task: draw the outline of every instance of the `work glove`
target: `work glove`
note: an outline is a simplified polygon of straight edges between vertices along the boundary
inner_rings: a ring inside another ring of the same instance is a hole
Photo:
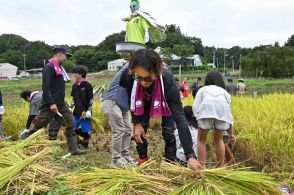
[[[91,111],[89,109],[86,113],[86,118],[91,118]]]
[[[5,111],[4,106],[0,106],[0,115],[3,115]]]

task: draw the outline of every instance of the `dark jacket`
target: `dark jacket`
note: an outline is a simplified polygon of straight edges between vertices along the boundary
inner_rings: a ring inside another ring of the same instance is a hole
[[[166,69],[164,69],[162,74],[163,78],[163,82],[165,91],[165,97],[168,105],[171,111],[177,127],[178,128],[180,140],[184,149],[185,153],[187,159],[191,157],[195,157],[191,135],[184,113],[181,100],[180,95],[177,88],[174,77],[170,71]],[[127,92],[128,92],[128,96],[131,97],[132,88],[134,83],[134,76],[130,74],[129,74],[128,70],[125,70],[122,75],[120,82],[120,86],[126,88]],[[141,116],[133,116],[133,121],[134,123],[138,123],[138,118]],[[130,98],[129,99],[129,106],[130,104]]]
[[[82,113],[92,109],[90,107],[90,102],[93,98],[93,90],[92,86],[89,82],[85,81],[78,86],[74,84],[72,87],[71,96],[73,97],[75,108],[73,114],[78,117],[81,117]]]
[[[42,81],[43,79],[42,86],[43,93],[42,100],[42,105],[46,106],[50,106],[54,104],[59,105],[64,104],[65,92],[65,83],[62,75],[57,76],[55,72],[54,66],[49,63],[44,66],[42,74]]]
[[[237,90],[237,87],[231,82],[229,82],[226,87],[227,92],[232,95],[235,95]]]

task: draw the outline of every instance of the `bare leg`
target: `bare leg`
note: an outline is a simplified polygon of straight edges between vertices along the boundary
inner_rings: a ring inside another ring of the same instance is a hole
[[[199,161],[203,167],[205,167],[206,155],[206,144],[208,131],[200,129],[199,128],[198,135],[197,149],[198,157]]]
[[[226,164],[228,164],[233,163],[234,159],[233,153],[232,153],[230,148],[228,144],[225,144],[225,160]]]
[[[216,130],[214,134],[215,150],[217,158],[217,162],[218,161],[217,167],[221,167],[224,166],[225,150],[225,146],[223,140],[223,131]]]

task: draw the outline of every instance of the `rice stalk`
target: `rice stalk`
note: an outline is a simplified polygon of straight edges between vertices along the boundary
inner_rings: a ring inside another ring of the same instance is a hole
[[[20,161],[18,159],[18,162],[11,166],[5,168],[1,168],[0,171],[1,176],[0,181],[0,189],[4,187],[14,176],[21,172],[24,168],[33,163],[41,158],[45,156],[51,152],[50,148],[47,148],[32,156]]]
[[[87,172],[75,172],[64,175],[60,177],[63,181],[64,179],[69,186],[70,187],[76,189],[84,193],[89,194],[99,194],[103,195],[110,194],[135,194],[139,195],[144,194],[167,194],[170,190],[171,179],[159,174],[147,175],[139,173],[133,169],[115,169],[117,168],[109,169],[94,168]]]
[[[95,117],[91,117],[90,121],[91,120],[92,129],[98,134],[104,133],[105,131],[103,121]]]
[[[224,168],[210,169],[202,170],[200,174],[200,178],[196,178],[190,168],[179,166],[179,165],[155,160],[151,160],[142,166],[124,169],[106,169],[94,168],[87,172],[74,172],[64,175],[59,178],[65,181],[68,186],[81,192],[81,193],[92,194],[168,194],[172,195],[181,194],[215,194],[219,195],[228,194],[257,194],[274,194],[280,194],[280,191],[276,188],[278,185],[273,179],[273,178],[263,173],[248,171],[248,168],[238,168],[238,165]]]

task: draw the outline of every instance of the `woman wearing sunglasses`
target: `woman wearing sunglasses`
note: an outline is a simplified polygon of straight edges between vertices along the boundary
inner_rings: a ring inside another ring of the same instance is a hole
[[[165,147],[165,158],[170,161],[174,161],[176,154],[176,143],[174,133],[175,128],[174,123],[175,122],[179,132],[179,136],[184,149],[188,164],[192,168],[197,172],[198,170],[202,168],[196,159],[192,145],[192,140],[187,121],[186,121],[180,97],[172,73],[165,67],[159,55],[154,50],[144,49],[136,52],[131,59],[129,63],[129,68],[122,75],[120,82],[120,86],[127,89],[130,99],[129,103],[132,115],[132,121],[134,124],[134,137],[137,144],[137,151],[139,155],[139,164],[145,163],[148,159],[147,152],[148,144],[145,135],[149,126],[149,122],[150,118],[162,117],[162,134],[166,144]]]

